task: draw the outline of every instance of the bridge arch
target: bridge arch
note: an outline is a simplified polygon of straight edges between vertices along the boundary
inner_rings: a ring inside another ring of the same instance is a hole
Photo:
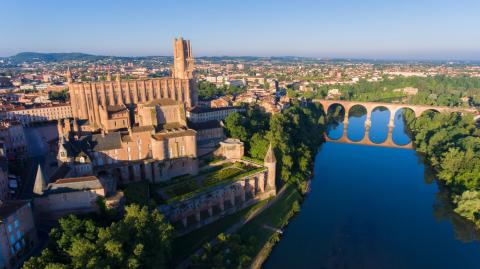
[[[340,117],[336,120],[338,120],[341,122],[347,120],[348,120],[348,110],[346,106],[340,103],[330,103],[325,109],[325,115],[328,117]],[[340,119],[341,116],[341,121]]]
[[[427,108],[429,109],[425,109],[421,111],[417,117],[417,118],[425,114],[441,113],[440,112],[438,109],[431,108]]]
[[[403,146],[393,143],[392,136],[393,129],[395,128],[395,117],[399,115],[399,111],[409,110],[409,113],[414,113],[414,118],[417,118],[427,111],[442,112],[452,112],[469,113],[478,115],[478,111],[476,109],[435,106],[402,104],[394,103],[366,102],[356,101],[336,100],[314,99],[313,102],[321,104],[327,118],[330,118],[329,112],[333,107],[342,106],[344,114],[342,119],[344,127],[348,127],[349,116],[351,108],[358,105],[364,107],[367,111],[367,118],[365,121],[365,129],[370,128],[372,112],[379,107],[387,108],[390,114],[388,122],[388,139],[381,144],[375,144],[371,141],[370,141],[368,136],[364,137],[361,141],[350,141],[347,136],[345,130],[344,131],[338,142],[360,144],[365,144],[377,146],[405,148],[412,148],[413,146],[411,142]],[[326,137],[329,142],[333,140],[327,137]],[[337,129],[337,133],[341,130]]]
[[[347,129],[346,131],[346,135],[348,139],[354,142],[358,142],[365,138],[368,134],[368,130],[365,126],[365,122],[367,119],[368,112],[366,107],[360,104],[355,104],[350,107],[348,114],[349,118],[348,119],[348,124],[343,127]]]
[[[368,119],[369,130],[372,126],[372,120],[381,124],[373,126],[378,132],[368,132],[368,135],[371,142],[375,144],[381,144],[386,142],[390,139],[390,135],[391,127],[393,123],[392,116],[392,111],[391,107],[382,104],[376,105],[371,107],[370,117]],[[386,112],[386,115],[382,113],[374,113],[377,111],[382,112]],[[374,119],[378,117],[378,120]]]
[[[409,134],[408,130],[404,129],[409,125],[410,121],[416,120],[415,112],[412,108],[400,106],[396,108],[396,112],[393,116],[394,124],[392,127],[392,142],[396,145],[402,146],[410,144],[412,139]]]
[[[324,104],[325,113],[328,124],[328,131],[326,135],[329,139],[335,141],[345,136],[346,127],[348,124],[348,114],[347,116],[348,110],[343,104],[335,102],[330,102],[332,103]]]
[[[368,111],[367,109],[364,105],[360,104],[354,104],[350,106],[349,111],[349,116],[361,116],[366,115]]]

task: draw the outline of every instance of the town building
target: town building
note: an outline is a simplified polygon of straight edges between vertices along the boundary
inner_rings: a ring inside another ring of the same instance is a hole
[[[197,123],[189,122],[188,126],[197,132],[196,142],[197,140],[197,155],[202,156],[213,151],[217,149],[219,145],[219,143],[225,139],[225,135],[222,122],[217,120],[211,120],[213,121],[199,122]]]
[[[268,150],[263,164],[245,160],[243,158],[243,144],[240,140],[228,139],[221,146],[215,154],[216,155],[225,159],[220,165],[231,171],[239,171],[229,178],[225,178],[217,182],[204,182],[204,186],[200,186],[200,191],[196,189],[190,192],[184,193],[185,186],[178,184],[171,185],[164,189],[162,193],[174,193],[178,195],[173,197],[169,196],[166,204],[160,207],[161,212],[164,213],[178,230],[180,234],[185,234],[226,216],[239,211],[260,201],[276,195],[275,176],[276,170],[276,161],[271,144]],[[192,181],[198,180],[193,177]]]
[[[99,130],[102,126],[102,114],[108,113],[120,107],[132,112],[138,104],[145,103],[159,99],[170,99],[183,104],[187,107],[192,107],[196,105],[197,101],[197,86],[193,75],[194,65],[194,61],[189,40],[174,39],[174,62],[172,70],[172,77],[155,78],[145,79],[122,80],[118,73],[114,82],[109,72],[106,81],[90,82],[74,82],[70,71],[67,72],[67,79],[70,96],[73,117],[78,119],[87,121],[91,130]]]
[[[37,237],[35,225],[30,202],[25,200],[17,200],[13,201],[0,201],[0,268],[4,268],[8,269],[13,268],[18,268],[25,258],[29,256],[37,243]]]
[[[20,122],[16,121],[10,121],[0,121],[0,140],[3,141],[3,145],[4,153],[9,160],[13,159],[24,158],[27,152],[27,145],[25,136],[23,126]]]
[[[56,219],[69,214],[73,214],[95,212],[99,210],[98,202],[98,198],[105,198],[105,201],[109,201],[108,206],[115,207],[121,204],[123,199],[123,194],[116,191],[117,186],[116,181],[108,175],[104,174],[99,177],[87,175],[92,173],[86,169],[86,171],[75,172],[70,175],[73,177],[64,177],[58,178],[60,172],[54,174],[50,179],[51,184],[43,172],[41,166],[38,167],[33,190],[34,197],[33,202],[36,217],[42,221]]]
[[[3,158],[1,159],[0,160],[0,201],[4,201],[8,200],[10,195],[9,190],[9,182],[7,166],[6,160]]]
[[[72,118],[72,110],[70,104],[60,104],[58,105],[52,104],[48,105],[33,106],[32,108],[16,107],[10,110],[2,111],[0,113],[0,119],[5,120],[18,121],[24,126],[28,126],[35,123],[40,123],[63,119],[68,118]]]
[[[93,83],[73,83],[70,73],[69,78],[70,93],[77,96],[72,98],[73,119],[58,120],[57,130],[59,137],[57,157],[58,167],[49,180],[54,185],[41,187],[51,190],[55,185],[65,179],[69,182],[87,178],[96,177],[102,182],[104,177],[113,177],[120,185],[135,181],[146,180],[152,183],[166,181],[173,177],[187,174],[196,175],[198,171],[197,148],[197,132],[187,126],[185,109],[196,102],[196,91],[194,87],[188,88],[188,92],[174,86],[165,88],[170,94],[151,95],[152,91],[146,91],[141,99],[131,98],[126,103],[125,98],[133,97],[128,94],[120,96],[113,95],[107,96],[108,102],[102,102],[105,92],[98,96],[92,96],[91,92],[81,91],[80,96],[77,89]],[[168,78],[177,83],[193,84],[193,61],[190,43],[181,39],[174,39],[174,55],[173,78]],[[129,80],[124,83],[143,83],[145,80]],[[108,82],[103,82],[102,87],[106,86]],[[153,89],[147,87],[142,90]],[[122,88],[117,88],[123,92]],[[88,112],[84,109],[88,107]]]
[[[187,117],[189,121],[194,123],[205,122],[215,120],[223,120],[230,114],[234,112],[244,112],[246,108],[240,107],[220,107],[216,108],[198,107],[187,109]]]

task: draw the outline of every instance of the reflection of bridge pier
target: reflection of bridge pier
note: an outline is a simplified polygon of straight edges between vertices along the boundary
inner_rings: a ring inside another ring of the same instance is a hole
[[[353,141],[348,138],[348,125],[344,125],[344,130],[343,128],[342,136],[338,139],[330,139],[325,133],[325,140],[329,142],[334,142],[352,144],[364,145],[377,146],[383,147],[398,148],[413,149],[413,143],[409,142],[408,144],[402,145],[398,145],[393,142],[393,126],[390,126],[388,132],[387,137],[384,142],[379,143],[375,143],[370,140],[369,135],[370,126],[367,128],[365,128],[365,132],[363,138],[358,141]]]
[[[326,115],[329,109],[333,105],[341,105],[344,109],[344,117],[343,124],[344,128],[341,139],[332,140],[325,135],[326,142],[327,141],[355,144],[362,144],[367,145],[410,149],[413,148],[412,142],[405,145],[396,145],[393,141],[392,135],[395,124],[395,116],[397,112],[406,108],[412,110],[416,118],[422,115],[426,111],[430,110],[438,112],[445,112],[449,113],[453,112],[466,113],[474,113],[478,112],[474,109],[459,108],[440,106],[414,105],[394,103],[361,102],[338,100],[332,100],[314,99],[313,102],[321,104]],[[377,144],[372,142],[369,138],[369,132],[371,125],[371,116],[374,110],[379,107],[383,107],[390,111],[390,115],[388,125],[388,135],[384,142]],[[365,108],[366,110],[365,133],[363,139],[359,141],[353,141],[348,138],[349,113],[351,108],[358,105]]]

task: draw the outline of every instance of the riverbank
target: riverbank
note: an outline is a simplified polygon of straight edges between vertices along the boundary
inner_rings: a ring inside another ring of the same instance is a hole
[[[191,258],[195,256],[199,257],[204,254],[204,247],[207,243],[210,248],[215,246],[218,242],[218,237],[220,234],[224,237],[237,233],[241,233],[242,229],[252,221],[263,215],[263,212],[268,211],[272,207],[276,208],[285,195],[287,195],[287,201],[292,189],[296,189],[287,184],[282,187],[275,197],[263,201],[253,206],[226,217],[225,219],[212,223],[184,236],[177,238],[174,242],[174,255],[176,259],[175,263],[177,268],[187,268],[192,265]],[[241,236],[253,236],[251,235],[245,234]],[[179,258],[184,260],[180,262]]]
[[[290,202],[288,196],[286,199],[286,205],[283,206],[284,210],[290,207],[290,209],[283,218],[283,221],[279,223],[281,225],[272,228],[276,229],[266,229],[273,233],[266,240],[263,245],[257,253],[258,253],[251,263],[250,268],[254,269],[261,268],[262,264],[265,262],[272,250],[276,243],[278,243],[281,239],[279,233],[281,230],[283,235],[283,230],[288,224],[292,217],[300,211],[300,203],[303,198],[297,190],[294,188],[289,191],[293,192],[293,198],[290,198]],[[272,226],[267,226],[269,228]]]
[[[323,145],[315,159],[315,170],[310,193],[302,202],[300,213],[290,220],[280,240],[273,248],[262,266],[266,269],[299,268],[308,268],[314,266],[320,268],[388,268],[395,269],[410,268],[414,269],[429,268],[480,268],[480,244],[476,236],[471,233],[471,226],[464,222],[459,222],[443,198],[444,193],[425,173],[425,167],[414,150],[377,147],[328,142]]]
[[[450,200],[455,206],[454,211],[461,216],[476,224],[477,230],[480,230],[480,144],[479,131],[472,117],[455,114],[439,114],[429,113],[416,118],[410,113],[405,113],[405,121],[411,133],[412,141],[415,146],[415,150],[424,156],[425,163],[431,167],[436,177],[448,188],[450,193]]]
[[[281,237],[279,233],[289,222],[294,215],[300,211],[300,204],[303,199],[302,195],[299,192],[293,185],[288,185],[283,196],[283,199],[279,200],[273,205],[256,218],[239,230],[239,235],[246,238],[253,236],[259,241],[254,251],[257,253],[249,268],[260,268],[263,263],[268,257],[274,245],[279,242]]]

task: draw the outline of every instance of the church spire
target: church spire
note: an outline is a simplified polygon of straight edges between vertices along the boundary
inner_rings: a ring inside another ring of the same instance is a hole
[[[272,148],[272,143],[270,143],[269,147],[266,154],[264,161],[266,163],[272,163],[276,162],[276,158]]]
[[[112,81],[112,77],[110,71],[108,71],[106,76],[106,80],[108,81]]]
[[[264,161],[264,166],[268,169],[267,180],[267,188],[271,190],[276,190],[276,158],[273,150],[272,143],[270,143],[269,147],[266,154]]]
[[[116,81],[119,82],[121,81],[121,75],[119,71],[116,76]]]
[[[47,187],[47,184],[45,176],[41,167],[39,163],[38,167],[33,190],[33,193],[39,195],[43,195],[44,191]]]

